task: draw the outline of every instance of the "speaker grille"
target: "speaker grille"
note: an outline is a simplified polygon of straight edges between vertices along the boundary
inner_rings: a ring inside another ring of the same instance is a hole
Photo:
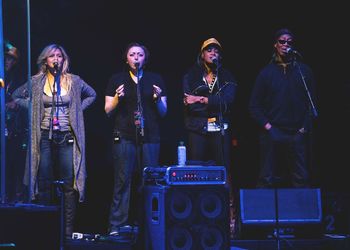
[[[145,186],[146,224],[146,249],[229,249],[229,213],[228,190],[222,185],[189,185],[187,186]],[[157,199],[159,205],[157,209],[151,207],[152,199]],[[158,218],[157,222],[150,220],[147,214],[152,214],[154,218]],[[160,236],[163,232],[165,237]]]
[[[240,189],[240,215],[239,234],[241,238],[263,238],[272,234],[277,227],[281,234],[285,234],[289,237],[298,237],[302,238],[319,237],[322,232],[322,213],[320,189]],[[276,214],[276,206],[277,206],[278,214]],[[277,204],[275,202],[277,196]]]
[[[242,189],[240,192],[240,203],[242,224],[272,224],[276,223],[276,211],[275,196],[278,197],[277,203],[278,213],[278,220],[281,225],[315,223],[321,223],[322,211],[320,193],[320,189],[276,189],[278,190],[270,189]]]

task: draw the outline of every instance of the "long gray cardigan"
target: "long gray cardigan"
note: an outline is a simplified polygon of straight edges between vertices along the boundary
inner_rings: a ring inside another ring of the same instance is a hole
[[[74,189],[78,191],[79,195],[79,202],[84,200],[86,174],[85,157],[85,135],[83,111],[96,99],[96,91],[91,87],[78,76],[71,74],[72,80],[72,85],[69,94],[71,98],[71,102],[69,108],[69,120],[75,140],[74,141],[73,151],[74,179]],[[40,126],[44,115],[43,94],[43,90],[46,79],[46,74],[40,74],[32,77],[32,108],[31,113],[32,117],[31,136],[31,155],[30,196],[33,200],[38,191],[37,180],[37,176],[40,159],[40,148],[41,130]],[[13,93],[13,97],[20,106],[27,108],[30,106],[27,88],[27,82]],[[24,177],[24,184],[28,186],[29,184],[29,158],[27,153],[27,160],[26,169]]]

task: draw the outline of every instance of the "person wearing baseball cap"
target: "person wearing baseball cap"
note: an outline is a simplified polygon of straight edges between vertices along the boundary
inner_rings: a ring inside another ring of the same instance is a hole
[[[311,166],[310,162],[309,147],[311,142],[309,134],[312,127],[313,113],[311,108],[315,95],[314,87],[315,83],[313,73],[309,66],[299,60],[299,57],[294,48],[295,36],[289,29],[283,28],[277,31],[273,38],[273,43],[274,53],[271,62],[263,68],[257,76],[253,90],[250,97],[249,108],[250,113],[253,119],[261,127],[260,146],[261,164],[257,187],[262,188],[285,187],[304,188],[310,186],[309,170]]]
[[[222,48],[220,43],[214,38],[208,38],[210,39],[205,40],[202,45],[201,47],[201,51],[202,51],[207,47],[210,45],[214,45],[215,46],[219,49],[221,50]]]
[[[24,83],[24,74],[21,72],[19,63],[20,55],[19,50],[6,40],[4,42],[4,54],[5,98],[6,115],[5,124],[6,150],[6,185],[7,201],[13,203],[18,202],[22,202],[24,198],[23,177],[25,162],[27,135],[27,111],[20,108],[18,104],[13,100],[12,95],[14,91]]]
[[[210,46],[210,48],[215,48],[217,52],[217,56],[215,57],[212,56],[208,59],[212,59],[211,61],[209,60],[207,66],[215,67],[217,63],[221,62],[222,56],[222,47],[218,40],[214,38],[210,38],[204,41],[203,41],[202,45],[201,45],[197,60],[197,64],[199,65],[203,64],[203,51],[207,50]]]
[[[231,117],[230,113],[234,103],[237,85],[235,78],[231,72],[222,66],[223,54],[223,46],[216,38],[212,37],[203,41],[201,45],[197,61],[188,71],[183,78],[183,84],[185,112],[185,126],[188,136],[188,157],[189,163],[207,162],[211,162],[215,165],[225,166],[227,171],[227,184],[230,190],[230,200],[233,205],[233,191],[230,172],[231,162],[230,156],[232,144],[232,130]],[[231,221],[233,214],[231,213]]]
[[[6,43],[5,46],[5,71],[7,72],[11,70],[17,63],[19,59],[20,53],[19,55],[19,50],[15,47],[10,44],[11,43]]]

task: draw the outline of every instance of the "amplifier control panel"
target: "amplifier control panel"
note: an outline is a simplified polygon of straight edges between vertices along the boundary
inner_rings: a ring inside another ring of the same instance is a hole
[[[226,182],[226,170],[224,166],[196,166],[198,165],[190,166],[171,166],[166,169],[165,182],[169,185],[212,185],[210,184],[216,185],[220,184],[224,185]]]

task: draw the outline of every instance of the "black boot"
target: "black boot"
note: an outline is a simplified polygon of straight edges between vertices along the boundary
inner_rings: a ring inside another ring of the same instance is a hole
[[[77,194],[75,190],[74,190],[72,186],[68,187],[65,184],[65,194],[64,192],[65,204],[64,210],[65,216],[65,235],[67,239],[71,239],[74,228],[74,223],[76,211],[77,203]]]

